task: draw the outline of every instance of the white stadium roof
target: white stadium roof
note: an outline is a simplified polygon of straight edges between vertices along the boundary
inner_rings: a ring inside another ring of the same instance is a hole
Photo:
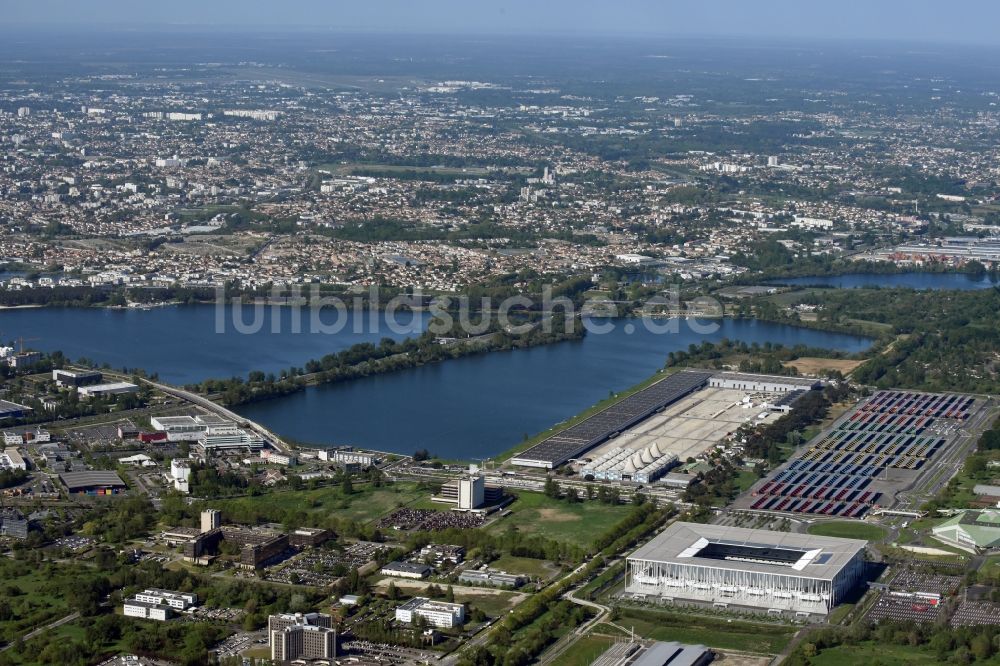
[[[867,544],[865,540],[848,539],[716,525],[676,522],[650,541],[628,556],[628,560],[641,560],[682,565],[832,580]]]

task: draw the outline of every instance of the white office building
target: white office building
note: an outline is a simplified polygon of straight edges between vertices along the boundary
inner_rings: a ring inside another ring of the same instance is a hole
[[[136,594],[134,600],[144,604],[153,605],[165,605],[176,610],[185,610],[192,606],[197,605],[198,601],[197,595],[193,593],[182,593],[159,589],[147,589]]]
[[[485,478],[478,476],[473,476],[459,480],[459,494],[457,508],[461,510],[471,510],[479,508],[485,504]]]
[[[171,606],[154,604],[140,601],[137,599],[129,599],[124,602],[123,609],[124,616],[143,619],[148,619],[160,621],[165,621],[171,618],[173,614]]]
[[[418,617],[422,617],[431,626],[442,628],[453,628],[464,624],[465,618],[464,606],[460,604],[435,601],[421,597],[415,597],[402,605],[396,608],[395,615],[397,621],[411,625]]]
[[[128,382],[112,382],[85,386],[81,386],[77,388],[78,396],[87,398],[137,393],[139,389],[138,385]]]
[[[171,460],[170,476],[170,480],[173,484],[175,489],[186,494],[190,491],[190,486],[191,464],[189,459],[175,458]]]
[[[166,432],[168,441],[172,441],[193,440],[197,439],[197,435],[205,432],[206,426],[194,417],[188,416],[155,416],[150,418],[150,424],[156,431]]]

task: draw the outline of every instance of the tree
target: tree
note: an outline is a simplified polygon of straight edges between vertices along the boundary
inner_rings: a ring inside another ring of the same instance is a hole
[[[561,495],[560,485],[550,477],[547,477],[544,486],[543,491],[546,496],[552,498],[559,498]]]

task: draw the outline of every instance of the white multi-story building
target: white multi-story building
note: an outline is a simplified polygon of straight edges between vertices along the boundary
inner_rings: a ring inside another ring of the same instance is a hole
[[[210,426],[197,437],[197,443],[207,451],[233,449],[261,449],[264,441],[258,436],[234,425],[226,425],[224,426]]]
[[[670,526],[649,542],[627,557],[625,594],[634,598],[681,605],[697,605],[750,610],[776,615],[825,616],[863,580],[866,541],[734,527],[677,522]]]
[[[452,628],[462,625],[465,620],[464,606],[460,604],[435,601],[421,597],[415,597],[402,605],[396,608],[395,615],[397,621],[409,624],[413,623],[418,616],[425,619],[429,625],[442,628]]]
[[[184,493],[188,493],[190,489],[190,478],[191,472],[190,459],[174,458],[171,462],[170,480],[173,484],[175,489]]]
[[[297,456],[287,454],[269,449],[262,451],[261,456],[265,461],[275,464],[289,466],[293,466],[298,464]]]
[[[129,599],[124,602],[123,609],[123,614],[127,617],[165,621],[172,617],[173,612],[171,607],[166,605],[160,605],[143,602],[136,599]]]
[[[366,468],[375,465],[378,461],[377,457],[373,454],[347,449],[327,449],[318,452],[318,458],[323,461],[334,462],[345,464],[356,464]]]
[[[27,463],[17,449],[18,448],[11,447],[10,448],[6,448],[0,456],[0,467],[25,471],[27,470]]]
[[[470,510],[480,508],[485,502],[485,479],[480,476],[474,476],[467,478],[459,479],[459,495],[457,508],[463,510]]]
[[[155,606],[164,605],[177,610],[185,610],[192,606],[197,605],[198,601],[197,595],[193,593],[182,593],[159,589],[147,589],[136,594],[134,600],[144,604],[155,605]]]
[[[198,435],[205,432],[206,426],[191,416],[155,416],[150,418],[150,424],[155,430],[167,433],[167,441],[196,440]]]
[[[337,638],[331,615],[317,613],[297,614],[270,615],[268,622],[268,637],[271,649],[271,660],[282,663],[300,659],[309,660],[333,660],[337,655]]]
[[[214,509],[206,509],[201,512],[200,526],[202,534],[221,527],[221,511]]]

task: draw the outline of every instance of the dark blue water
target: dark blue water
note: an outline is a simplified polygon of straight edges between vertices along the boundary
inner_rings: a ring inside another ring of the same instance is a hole
[[[118,369],[135,367],[158,373],[161,379],[174,384],[194,383],[209,378],[244,376],[251,370],[277,372],[361,342],[377,342],[384,337],[403,339],[424,328],[424,315],[401,312],[394,316],[404,330],[392,331],[381,313],[366,313],[356,316],[349,310],[344,314],[342,331],[334,335],[324,333],[322,327],[313,325],[310,311],[300,310],[299,333],[295,332],[293,319],[298,315],[290,308],[260,308],[259,331],[243,333],[254,330],[255,314],[253,307],[247,306],[240,311],[242,319],[234,320],[234,309],[228,306],[220,311],[211,305],[158,307],[148,310],[93,308],[39,308],[0,310],[0,331],[4,340],[26,337],[25,346],[50,351],[60,350],[74,361],[83,357]],[[335,312],[327,310],[321,314],[320,325],[333,326],[337,321]]]
[[[865,349],[869,343],[865,338],[755,321],[724,320],[704,323],[711,331],[693,330],[699,323],[673,320],[674,332],[652,332],[638,320],[615,320],[600,322],[613,330],[605,334],[593,332],[580,341],[469,357],[346,383],[316,387],[287,397],[243,406],[237,411],[283,435],[313,444],[347,444],[408,454],[422,447],[449,458],[472,459],[493,456],[521,441],[524,435],[539,432],[616,392],[638,383],[662,367],[668,353],[708,339],[823,347],[853,352]],[[233,323],[233,308],[218,311],[214,306],[175,306],[149,310],[69,309],[25,309],[0,311],[0,328],[4,338],[38,338],[26,344],[45,350],[61,350],[72,359],[84,357],[116,367],[142,367],[175,384],[193,383],[208,378],[244,376],[251,370],[279,371],[363,341],[377,342],[383,337],[403,338],[424,326],[425,315],[397,314],[397,322],[411,326],[391,332],[382,313],[347,314],[341,332],[328,335],[313,328],[308,311],[302,312],[301,333],[295,333],[291,308],[265,309],[260,331],[242,334]],[[245,325],[254,322],[251,308],[241,310]],[[327,312],[322,322],[333,325],[333,313]]]
[[[959,273],[938,273],[917,272],[913,273],[883,274],[850,274],[830,276],[813,276],[777,279],[769,282],[773,284],[796,286],[827,286],[837,288],[901,287],[922,290],[978,290],[1000,285],[1000,281],[988,275],[971,275]]]
[[[572,416],[609,395],[644,380],[663,366],[668,353],[705,340],[717,341],[725,337],[746,342],[800,344],[855,352],[868,348],[868,339],[755,321],[722,320],[711,334],[696,333],[681,321],[679,333],[655,334],[639,325],[633,334],[626,333],[624,321],[619,320],[610,334],[590,334],[582,340],[516,351],[486,354],[340,384],[320,386],[281,399],[245,405],[236,411],[284,435],[313,444],[345,444],[409,454],[422,447],[442,457],[470,460],[494,456],[520,442],[526,434],[534,434]]]

